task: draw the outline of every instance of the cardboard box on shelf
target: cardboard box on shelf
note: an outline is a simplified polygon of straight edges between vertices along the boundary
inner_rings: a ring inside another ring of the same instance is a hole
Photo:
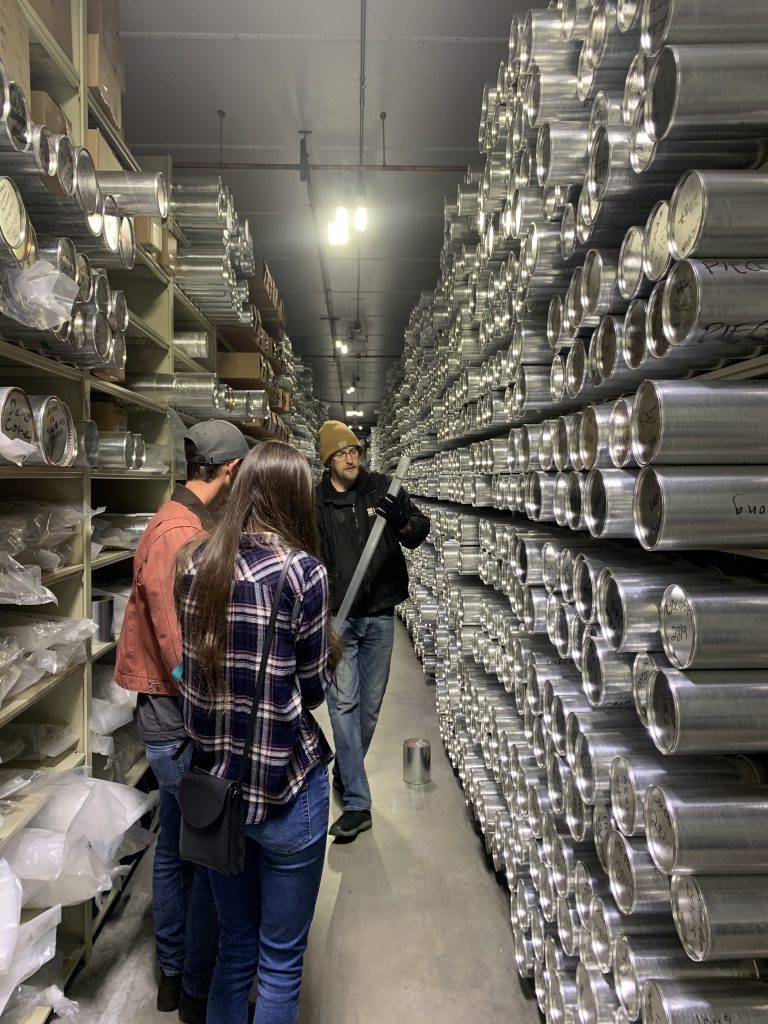
[[[92,33],[117,35],[119,31],[119,15],[120,5],[119,0],[88,0],[87,9],[87,32]]]
[[[128,431],[128,421],[127,410],[109,401],[91,399],[91,418],[96,424],[100,431]]]
[[[72,137],[72,125],[62,109],[48,93],[40,90],[32,90],[30,97],[30,108],[33,121],[39,124],[45,124],[54,134],[62,134]]]
[[[122,113],[123,69],[116,66],[101,36],[90,32],[87,36],[87,85],[95,91],[103,106],[111,116],[117,128],[122,132]]]
[[[17,0],[0,0],[0,58],[5,68],[8,79],[18,82],[23,88],[26,96],[30,95],[30,74],[29,31],[26,17]]]
[[[244,383],[257,382],[271,383],[273,372],[267,360],[260,353],[219,352],[217,356],[217,372],[221,380],[230,383]]]
[[[31,8],[37,13],[50,33],[69,59],[73,60],[72,33],[72,9],[71,0],[29,0]]]
[[[99,129],[89,128],[87,132],[86,145],[92,157],[97,171],[119,171],[123,169],[120,161],[111,148],[108,142]]]
[[[159,261],[162,267],[166,269],[170,275],[174,276],[176,267],[177,247],[177,240],[170,230],[167,225],[161,225],[161,245]]]
[[[161,255],[163,242],[162,223],[159,218],[136,217],[134,220],[135,241],[143,246],[150,251],[157,255]]]
[[[291,396],[289,392],[281,388],[281,412],[289,413],[291,409]]]

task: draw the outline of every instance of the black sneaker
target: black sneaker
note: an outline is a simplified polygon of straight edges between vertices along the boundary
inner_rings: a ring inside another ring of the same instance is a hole
[[[329,830],[329,834],[337,838],[352,840],[359,834],[372,828],[372,819],[370,810],[347,810],[339,817]]]
[[[208,1001],[207,998],[199,998],[193,997],[181,989],[178,1007],[179,1018],[182,1024],[206,1024],[207,1006]]]
[[[181,992],[181,975],[165,975],[161,969],[157,995],[157,1009],[161,1012],[171,1012],[175,1011],[179,1008]]]

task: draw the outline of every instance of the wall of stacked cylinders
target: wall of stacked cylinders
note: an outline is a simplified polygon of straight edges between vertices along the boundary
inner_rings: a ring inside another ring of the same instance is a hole
[[[427,674],[434,675],[441,734],[494,863],[508,883],[517,970],[532,981],[547,1021],[591,1024],[768,1020],[768,988],[759,975],[768,950],[768,793],[763,755],[768,751],[768,590],[747,555],[768,547],[768,381],[768,315],[768,179],[763,169],[768,133],[768,9],[752,0],[720,4],[691,0],[564,0],[512,20],[508,59],[484,92],[479,136],[483,170],[470,170],[446,208],[440,282],[411,313],[403,360],[376,434],[379,464],[389,468],[402,451],[414,457],[408,485],[433,516],[431,540],[411,556],[411,597],[402,610]]]
[[[247,277],[254,273],[255,267],[253,244],[248,220],[237,215],[230,191],[218,177],[197,179],[173,183],[171,205],[172,212],[187,241],[180,249],[176,263],[176,280],[179,285],[214,324],[252,326],[256,323],[256,310],[249,300]]]
[[[105,268],[131,269],[136,261],[133,216],[167,217],[168,199],[163,175],[97,171],[87,147],[74,145],[67,136],[57,134],[31,120],[28,101],[20,84],[9,80],[0,62],[0,153],[7,176],[0,177],[2,220],[0,224],[0,267],[3,271],[27,269],[43,259],[78,286],[70,317],[57,327],[42,329],[40,324],[25,324],[7,315],[0,315],[0,329],[21,346],[81,368],[110,368],[119,371],[125,367],[128,312],[123,291],[111,289]],[[32,222],[45,225],[45,233],[36,232]]]

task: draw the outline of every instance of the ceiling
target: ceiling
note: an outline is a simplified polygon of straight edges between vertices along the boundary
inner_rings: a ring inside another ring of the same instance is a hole
[[[361,0],[163,0],[131,0],[121,5],[121,32],[127,63],[126,139],[137,154],[170,152],[176,161],[219,162],[220,109],[224,111],[224,161],[228,163],[299,163],[299,130],[308,128],[310,163],[357,165],[359,153],[361,41]],[[328,320],[316,235],[306,187],[296,170],[226,170],[221,174],[233,193],[238,212],[249,217],[256,254],[266,257],[288,312],[288,331],[295,349],[314,369],[316,394],[330,405],[331,416],[344,418],[343,400],[364,411],[366,424],[374,423],[388,368],[401,352],[407,316],[422,289],[434,287],[439,271],[444,194],[453,194],[462,174],[456,170],[365,172],[362,177],[369,214],[369,227],[359,238],[359,320],[366,342],[337,359]],[[480,160],[476,141],[482,88],[505,56],[511,15],[524,4],[500,0],[366,0],[364,164],[382,163],[380,111],[386,111],[386,163],[459,168]],[[358,317],[358,247],[353,238],[345,248],[329,247],[325,227],[340,202],[354,205],[359,176],[354,171],[315,171],[312,180],[337,336],[345,336]],[[358,392],[348,398],[346,388],[356,379]]]

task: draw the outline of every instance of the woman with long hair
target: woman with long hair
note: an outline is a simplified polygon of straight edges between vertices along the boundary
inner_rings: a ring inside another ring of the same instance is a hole
[[[309,710],[323,704],[340,651],[330,628],[327,571],[319,559],[311,469],[306,458],[284,442],[267,441],[250,451],[243,461],[226,507],[208,537],[180,554],[177,591],[184,657],[180,691],[186,729],[197,745],[196,764],[220,777],[236,780],[243,756],[249,760],[242,789],[247,805],[245,870],[236,876],[209,872],[220,923],[219,953],[208,1001],[208,1024],[246,1024],[251,983],[258,974],[258,998],[253,1024],[297,1024],[303,959],[324,863],[329,802],[327,765],[332,751]],[[243,750],[265,634],[278,579],[289,552],[296,552],[283,588],[251,750]]]

